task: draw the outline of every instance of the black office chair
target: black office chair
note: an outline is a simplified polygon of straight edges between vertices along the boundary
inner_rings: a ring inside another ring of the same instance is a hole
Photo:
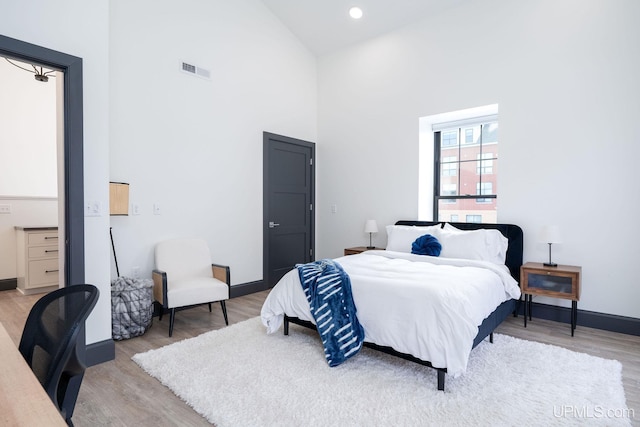
[[[85,322],[98,300],[99,291],[94,285],[82,284],[58,289],[47,294],[35,303],[30,312],[25,325],[19,346],[19,350],[49,396],[61,413],[68,425],[73,425],[71,419],[86,366],[83,359],[77,352],[77,342]]]

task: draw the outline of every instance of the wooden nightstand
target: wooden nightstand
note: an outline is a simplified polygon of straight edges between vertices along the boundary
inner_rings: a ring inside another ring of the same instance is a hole
[[[384,250],[384,248],[375,247],[373,248],[369,248],[362,246],[358,246],[360,247],[345,248],[344,251],[344,256],[358,254],[368,250]]]
[[[577,266],[559,265],[556,267],[547,267],[540,263],[528,262],[521,266],[521,290],[525,298],[524,315],[524,325],[526,328],[528,316],[531,321],[531,307],[533,295],[538,295],[556,298],[568,299],[572,301],[571,314],[571,335],[574,336],[574,331],[576,327],[577,317],[577,302],[580,297],[581,271],[581,267]]]

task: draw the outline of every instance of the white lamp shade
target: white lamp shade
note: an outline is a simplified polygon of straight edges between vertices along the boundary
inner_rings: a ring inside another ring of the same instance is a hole
[[[364,232],[367,233],[376,233],[378,232],[378,228],[376,220],[367,220],[365,224]]]
[[[540,241],[546,243],[561,243],[562,239],[560,231],[558,226],[554,225],[548,225],[543,227],[540,233],[539,238]]]

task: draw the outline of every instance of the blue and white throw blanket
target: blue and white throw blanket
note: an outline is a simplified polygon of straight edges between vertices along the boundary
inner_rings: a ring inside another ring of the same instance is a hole
[[[299,277],[323,344],[327,361],[330,367],[337,366],[359,351],[363,344],[365,333],[356,316],[356,308],[352,296],[350,278],[339,264],[329,259],[324,259],[319,261],[297,265]]]

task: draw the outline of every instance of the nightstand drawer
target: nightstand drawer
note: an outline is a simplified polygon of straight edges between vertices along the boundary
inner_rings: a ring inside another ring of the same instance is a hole
[[[551,297],[575,300],[576,302],[580,297],[580,278],[581,268],[573,266],[546,267],[541,264],[531,263],[527,263],[521,267],[521,289],[523,293],[541,295]]]
[[[41,258],[58,257],[58,250],[57,246],[39,246],[35,247],[28,247],[28,258],[30,259]]]
[[[57,244],[58,240],[58,235],[57,231],[53,231],[49,232],[34,232],[28,233],[28,239],[27,246],[38,245],[46,245]]]
[[[569,276],[552,275],[549,273],[544,274],[528,273],[527,278],[527,290],[536,289],[551,292],[563,294],[566,296],[572,295],[572,286],[573,278]]]
[[[59,276],[58,257],[53,259],[49,259],[29,261],[28,266],[30,282],[30,286],[35,287],[43,285],[49,286],[58,283]]]

